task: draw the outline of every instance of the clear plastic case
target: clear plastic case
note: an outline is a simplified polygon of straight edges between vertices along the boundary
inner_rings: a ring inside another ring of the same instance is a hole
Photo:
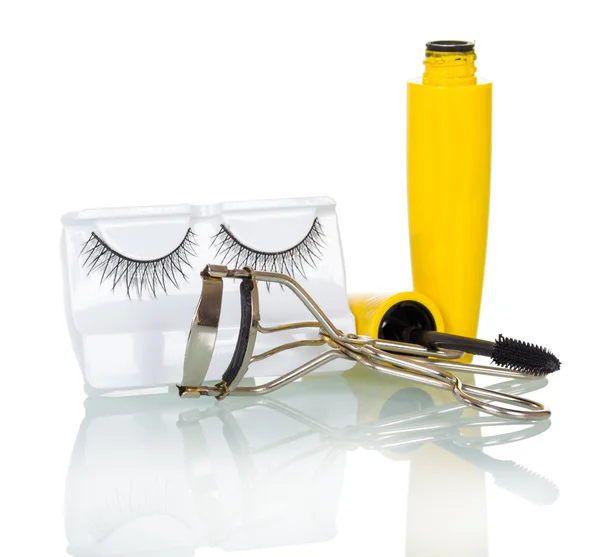
[[[66,314],[73,346],[83,373],[87,394],[92,395],[118,390],[176,385],[182,378],[184,353],[190,322],[201,292],[200,272],[207,263],[227,264],[231,267],[270,265],[292,275],[302,284],[338,327],[345,332],[354,332],[354,319],[348,306],[343,255],[334,202],[331,198],[317,197],[200,205],[184,205],[86,210],[63,215],[62,251]],[[218,380],[227,366],[237,339],[240,315],[238,281],[226,281],[224,299],[217,344],[207,379]],[[278,286],[260,284],[261,323],[266,326],[313,319],[295,295]],[[288,351],[251,365],[247,377],[279,375],[300,365],[323,350],[320,346]],[[314,331],[297,330],[258,336],[256,352],[260,353],[287,342],[314,337]],[[322,368],[321,372],[347,369],[351,364],[341,361]]]

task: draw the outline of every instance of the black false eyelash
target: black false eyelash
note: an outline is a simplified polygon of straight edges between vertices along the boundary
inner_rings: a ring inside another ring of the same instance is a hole
[[[221,259],[221,264],[228,265],[233,264],[234,269],[248,266],[261,271],[282,273],[295,277],[297,272],[306,279],[305,266],[316,268],[318,262],[321,258],[325,243],[325,235],[319,220],[315,218],[309,231],[301,242],[290,248],[282,251],[274,252],[259,251],[249,247],[240,242],[225,225],[221,225],[219,232],[213,237],[211,247],[215,246],[217,250],[216,257]]]
[[[190,228],[181,242],[173,251],[163,257],[151,260],[140,260],[127,257],[115,251],[104,240],[93,232],[81,250],[80,255],[85,258],[82,266],[88,270],[88,275],[96,271],[102,273],[100,283],[107,281],[112,282],[112,291],[120,284],[124,284],[129,298],[134,291],[140,299],[145,292],[156,298],[156,292],[161,290],[167,294],[167,285],[170,283],[179,289],[178,278],[188,279],[183,269],[191,266],[188,257],[195,256],[194,247],[196,246],[195,235]]]

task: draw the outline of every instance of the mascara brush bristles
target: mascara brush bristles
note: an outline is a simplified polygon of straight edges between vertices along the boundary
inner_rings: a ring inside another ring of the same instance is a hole
[[[561,364],[558,358],[547,349],[533,344],[509,338],[499,335],[498,339],[495,343],[492,353],[491,358],[494,364],[520,372],[528,375],[543,376],[558,370]]]

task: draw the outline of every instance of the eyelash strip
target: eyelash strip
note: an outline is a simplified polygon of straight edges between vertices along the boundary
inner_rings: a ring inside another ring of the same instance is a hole
[[[306,278],[305,265],[315,269],[325,246],[325,235],[319,220],[315,218],[313,224],[304,239],[294,246],[286,250],[275,252],[258,251],[245,245],[238,240],[226,226],[222,224],[219,231],[213,238],[211,245],[217,248],[216,257],[221,257],[221,263],[228,266],[233,263],[234,268],[240,268],[244,266],[249,266],[260,271],[283,273],[293,277],[298,273]]]
[[[93,272],[97,271],[102,273],[100,283],[107,281],[112,282],[112,291],[120,284],[124,284],[129,298],[134,291],[140,299],[145,291],[155,298],[158,290],[167,293],[168,282],[179,289],[178,278],[188,279],[184,271],[186,267],[192,268],[188,256],[195,256],[194,247],[196,246],[195,235],[190,228],[181,242],[173,251],[163,257],[151,260],[140,260],[127,257],[117,252],[96,234],[92,233],[79,254],[84,258],[83,267],[87,269],[89,275]]]

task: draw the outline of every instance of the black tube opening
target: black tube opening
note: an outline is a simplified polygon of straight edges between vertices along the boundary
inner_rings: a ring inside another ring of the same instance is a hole
[[[415,328],[431,331],[436,331],[436,326],[435,319],[427,307],[416,301],[407,300],[398,303],[389,308],[381,321],[378,332],[379,339],[404,342],[409,342],[405,337],[404,330],[411,330]]]
[[[454,40],[437,40],[437,41],[426,42],[426,49],[430,51],[439,52],[457,52],[468,53],[474,51],[474,42]]]

